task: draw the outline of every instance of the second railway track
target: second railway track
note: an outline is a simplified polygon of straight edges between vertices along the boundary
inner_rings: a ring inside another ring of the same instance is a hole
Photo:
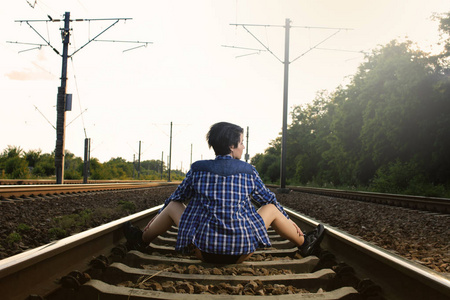
[[[62,185],[50,184],[38,184],[16,185],[0,185],[0,199],[4,200],[7,199],[17,199],[29,197],[63,194],[79,193],[84,192],[103,191],[122,190],[151,187],[176,184],[178,182],[146,181],[135,181],[133,182],[96,183],[86,184],[66,184]]]
[[[408,261],[329,226],[322,244],[323,251],[316,256],[299,257],[294,246],[272,233],[273,248],[257,251],[251,260],[235,265],[214,266],[202,263],[193,257],[177,255],[174,251],[174,242],[176,238],[176,229],[152,243],[149,254],[126,249],[121,225],[128,220],[142,228],[159,207],[147,210],[0,261],[0,288],[4,299],[175,299],[182,297],[188,299],[247,299],[262,296],[272,299],[450,299],[450,281],[440,274]],[[318,223],[287,208],[290,217],[306,231],[312,228]]]
[[[305,193],[348,199],[387,205],[393,206],[404,207],[404,208],[450,214],[450,199],[446,198],[442,198],[418,196],[409,195],[393,194],[369,192],[345,190],[318,188],[309,187],[289,186],[288,188],[294,191]],[[277,187],[273,185],[267,185],[273,188]]]

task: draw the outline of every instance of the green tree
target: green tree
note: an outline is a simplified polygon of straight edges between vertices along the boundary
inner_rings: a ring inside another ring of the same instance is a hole
[[[104,163],[104,172],[108,173],[111,178],[114,179],[122,179],[120,180],[128,179],[132,178],[132,170],[133,166],[132,163],[128,162],[124,159],[120,157],[116,158],[111,158],[108,162]]]
[[[271,182],[274,183],[279,182],[280,176],[280,170],[281,148],[281,140],[282,139],[278,138],[271,142],[271,146],[265,151],[264,155],[257,155],[252,158],[251,162],[255,167],[258,171],[263,181]]]
[[[101,164],[97,158],[92,158],[90,161],[90,179],[95,180],[105,180],[110,179],[109,174],[105,169],[103,165],[104,164]]]
[[[4,150],[0,157],[0,169],[3,169],[2,174],[5,173],[6,177],[12,179],[24,179],[29,178],[30,174],[28,166],[28,162],[24,156],[23,150],[19,147],[12,146],[8,146],[8,148]]]
[[[318,178],[319,171],[322,166],[322,152],[329,148],[324,138],[329,132],[329,119],[328,110],[331,105],[326,91],[321,91],[316,97],[311,104],[304,106],[295,106],[291,114],[292,123],[288,131],[287,147],[288,161],[292,161],[296,164],[290,164],[288,175],[290,174],[294,182],[305,184]]]
[[[439,20],[439,29],[441,37],[441,41],[440,42],[444,47],[443,51],[439,54],[437,56],[440,66],[438,66],[442,72],[449,74],[450,54],[450,12],[445,13],[438,15],[433,16],[434,20]]]
[[[45,154],[41,154],[34,167],[32,171],[32,175],[39,177],[49,177],[53,175],[55,175],[55,160],[53,152],[52,154],[44,153]]]
[[[82,179],[83,161],[80,157],[76,157],[74,154],[67,150],[65,150],[64,174],[64,179]]]
[[[294,108],[291,115],[293,123],[288,127],[287,140],[287,181],[302,183],[314,182],[322,185],[371,187],[377,189],[431,194],[428,190],[441,190],[444,185],[450,186],[450,108],[450,81],[448,60],[450,52],[450,14],[445,14],[440,18],[445,48],[441,54],[432,56],[420,50],[410,41],[402,42],[394,41],[373,51],[360,66],[347,87],[339,87],[331,94],[320,93],[310,104]],[[253,163],[263,178],[275,179],[273,167],[279,160],[279,136],[263,154],[255,156]],[[396,182],[397,189],[388,185],[390,181]]]
[[[31,150],[27,152],[26,151],[25,156],[24,156],[28,163],[28,165],[30,168],[34,168],[39,161],[41,156],[42,151],[40,150]]]

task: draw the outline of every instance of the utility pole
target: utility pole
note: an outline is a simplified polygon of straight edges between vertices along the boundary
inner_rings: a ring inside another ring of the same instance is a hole
[[[281,154],[280,175],[280,185],[279,192],[289,192],[289,189],[286,189],[286,150],[287,128],[288,92],[289,64],[295,61],[304,55],[317,47],[338,33],[342,30],[349,30],[349,28],[337,28],[317,27],[295,26],[290,26],[291,20],[287,18],[284,26],[278,25],[268,25],[246,24],[229,24],[236,26],[241,26],[254,38],[270,53],[279,61],[284,64],[284,74],[283,97],[283,109],[282,132]],[[332,29],[337,31],[335,32],[290,62],[289,59],[290,29],[292,28],[322,29]],[[251,26],[274,27],[285,27],[285,50],[284,61],[279,58],[246,27],[253,27]],[[256,49],[252,49],[237,47],[232,47],[249,50],[258,50]],[[223,47],[229,47],[228,45]]]
[[[248,150],[249,136],[249,127],[247,126],[246,144],[246,148],[245,161],[248,162],[249,158]]]
[[[163,178],[163,161],[164,151],[162,151],[161,162],[161,181]]]
[[[55,162],[56,184],[63,184],[64,178],[64,156],[65,134],[66,89],[67,79],[67,62],[68,52],[70,33],[70,12],[66,12],[64,20],[64,28],[62,29],[63,45],[62,66],[61,81],[61,85],[58,89],[57,100],[57,114],[56,135],[55,158]]]
[[[172,151],[172,121],[170,124],[170,145],[169,152],[168,169],[168,182],[171,182],[171,167]]]
[[[138,181],[140,178],[140,168],[141,152],[141,141],[139,141],[139,146],[138,161],[138,167],[137,172],[138,170],[138,176],[137,174]]]
[[[285,24],[285,48],[284,71],[284,76],[283,99],[283,110],[282,133],[281,160],[280,169],[280,188],[282,192],[287,192],[285,187],[286,179],[286,153],[287,125],[288,103],[288,87],[289,65],[289,45],[290,23],[290,19],[286,19]]]
[[[64,19],[54,19],[49,16],[49,19],[45,20],[17,20],[16,22],[24,22],[32,28],[46,44],[45,45],[39,44],[39,49],[43,46],[50,46],[54,52],[62,57],[61,85],[58,89],[56,106],[57,112],[56,137],[55,156],[55,164],[56,184],[64,184],[64,170],[65,126],[66,128],[65,111],[70,110],[71,102],[71,95],[66,94],[67,76],[67,60],[91,42],[94,41],[102,34],[121,20],[129,20],[130,18],[95,19],[80,19],[70,20],[70,12],[65,12]],[[111,25],[102,31],[79,48],[69,55],[68,53],[70,38],[70,22],[74,21],[114,21]],[[63,47],[63,51],[62,55],[43,36],[30,24],[34,22],[60,22],[64,21],[64,26],[60,29],[62,38]],[[134,43],[138,43],[147,45],[149,42],[118,41],[116,42]],[[21,43],[15,42],[19,44],[29,44],[27,43]],[[135,48],[125,50],[126,52]]]
[[[191,142],[191,146],[190,161],[190,168],[192,164],[192,159],[193,149],[193,145]]]
[[[83,180],[84,185],[85,184],[88,183],[88,179],[90,171],[90,138],[85,138],[84,158]]]
[[[134,173],[135,175],[135,154],[133,154],[133,169],[132,176],[133,180],[135,177]]]

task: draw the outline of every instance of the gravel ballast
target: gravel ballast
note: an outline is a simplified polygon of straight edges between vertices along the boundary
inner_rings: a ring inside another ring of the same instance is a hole
[[[282,205],[349,233],[448,276],[450,272],[450,215],[430,213],[388,206],[295,192],[285,194],[277,194],[277,198]],[[0,205],[0,259],[8,257],[50,242],[55,239],[79,232],[161,204],[175,190],[175,185],[148,189],[66,195],[22,200],[2,201]]]

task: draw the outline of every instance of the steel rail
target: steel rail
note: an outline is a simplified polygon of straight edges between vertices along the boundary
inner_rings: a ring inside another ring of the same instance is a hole
[[[429,197],[408,195],[393,194],[369,192],[357,191],[352,191],[332,189],[292,186],[287,186],[288,189],[299,192],[342,198],[361,201],[383,204],[403,207],[413,209],[444,213],[450,213],[450,199],[446,198]],[[276,188],[279,186],[271,185],[267,185],[272,188]]]
[[[123,182],[125,183],[82,184],[58,185],[54,184],[50,185],[18,185],[12,186],[6,185],[0,186],[0,199],[25,197],[29,196],[50,195],[56,194],[75,193],[98,191],[119,190],[128,189],[141,188],[165,185],[176,184],[176,182]]]
[[[123,222],[130,221],[142,225],[162,207],[158,206],[120,219],[86,231],[19,254],[2,260],[0,260],[0,289],[3,299],[25,299],[30,295],[38,295],[45,297],[61,286],[57,283],[59,279],[75,270],[85,270],[94,257],[106,254],[110,252],[112,247],[119,244],[124,238],[121,230]]]
[[[5,185],[28,185],[47,184],[56,184],[56,180],[44,179],[0,179],[0,186]],[[82,183],[84,182],[81,180],[64,180],[65,184]],[[89,183],[98,183],[96,182],[90,181]],[[119,181],[115,181],[113,182],[117,182]]]
[[[47,179],[0,179],[0,186],[3,185],[34,185],[47,184],[51,185],[52,184],[56,184],[55,180]],[[96,184],[119,183],[133,183],[154,182],[160,182],[163,180],[106,180],[88,180],[87,184]],[[65,179],[64,182],[65,185],[76,184],[82,184],[84,180],[70,179]]]
[[[187,275],[139,269],[135,267],[153,260],[158,263],[196,264],[206,266],[196,259],[169,257],[174,252],[174,238],[177,232],[169,232],[168,236],[154,241],[151,245],[154,253],[150,255],[135,251],[129,251],[121,262],[107,263],[97,271],[98,275],[84,283],[71,279],[80,287],[61,288],[61,280],[76,271],[84,272],[100,261],[99,256],[110,256],[112,247],[118,249],[123,242],[122,223],[129,221],[142,228],[162,206],[158,206],[141,212],[5,259],[0,261],[0,290],[4,299],[24,299],[31,295],[52,299],[64,299],[70,295],[73,299],[158,299],[177,299],[181,297],[188,299],[248,299],[256,296],[206,295],[183,295],[116,286],[116,283],[131,278],[148,277],[181,280],[191,279],[206,283],[230,281],[234,282],[256,280],[278,284],[286,282],[295,286],[317,289],[321,284],[327,292],[272,296],[264,296],[269,299],[296,299],[304,297],[310,299],[361,299],[364,295],[365,278],[370,278],[369,288],[378,288],[381,296],[385,299],[450,299],[450,281],[442,275],[400,257],[330,226],[326,225],[326,232],[322,245],[323,251],[317,257],[313,256],[289,261],[256,262],[250,261],[244,262],[242,266],[271,267],[280,264],[283,268],[296,269],[304,269],[297,275],[288,276],[274,275],[268,277],[239,275],[233,278],[216,275]],[[304,230],[309,230],[317,226],[317,221],[287,208],[287,212],[296,223]],[[287,246],[274,249],[259,250],[256,254],[269,254],[282,257],[294,254],[297,249]],[[347,285],[330,288],[348,277],[350,273],[359,280],[357,286]],[[342,262],[348,267],[336,268],[336,262]],[[275,248],[277,243],[273,242]]]
[[[345,262],[354,269],[357,277],[362,278],[369,278],[382,288],[384,296],[388,299],[450,299],[450,280],[439,273],[402,257],[331,226],[326,225],[326,234],[321,244],[322,247],[335,255],[337,259]],[[302,220],[302,222],[315,225],[317,221],[290,209],[286,209],[291,217]]]
[[[406,195],[380,193],[319,188],[292,186],[288,186],[287,188],[294,191],[348,199],[403,207],[412,209],[423,210],[441,213],[450,213],[450,199],[446,198],[429,197]],[[14,180],[2,179],[0,182],[0,198],[28,196],[31,195],[40,195],[32,192],[32,187],[27,188],[26,186],[41,185],[59,186],[48,180]],[[103,180],[90,181],[90,184],[80,184],[82,180],[65,180],[66,185],[61,185],[60,189],[70,189],[69,186],[75,186],[79,184],[76,189],[79,191],[83,191],[83,186],[87,187],[84,191],[95,190],[95,188],[91,188],[96,184],[118,184],[115,186],[119,188],[119,184],[136,184],[139,188],[139,184],[148,183],[150,181],[143,181],[133,180],[129,181]],[[20,190],[27,191],[21,195],[13,192],[16,187]],[[276,188],[279,186],[273,185],[267,185],[272,188]],[[153,181],[158,183],[165,184],[161,181]],[[51,190],[47,193],[53,194]],[[172,182],[167,184],[174,184]]]

